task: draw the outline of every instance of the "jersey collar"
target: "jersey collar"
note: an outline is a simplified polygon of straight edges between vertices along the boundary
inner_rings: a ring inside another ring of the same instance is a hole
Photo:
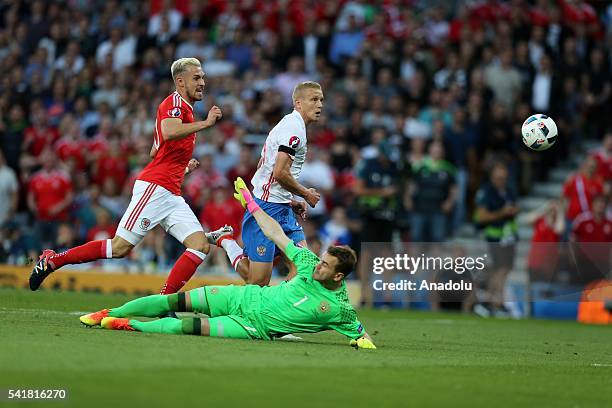
[[[193,106],[186,100],[182,97],[178,91],[175,91],[176,94],[180,97],[182,101],[186,103],[191,109],[192,110],[193,110]]]

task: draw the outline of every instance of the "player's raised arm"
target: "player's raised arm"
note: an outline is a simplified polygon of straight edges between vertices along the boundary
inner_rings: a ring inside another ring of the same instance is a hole
[[[222,116],[221,109],[214,105],[209,111],[207,120],[190,123],[183,123],[181,118],[166,118],[161,121],[161,126],[162,136],[164,140],[180,140],[192,134],[213,126]]]
[[[274,179],[284,188],[291,193],[304,198],[307,203],[312,207],[316,205],[320,198],[320,194],[314,189],[308,189],[302,185],[295,179],[291,173],[291,165],[293,161],[290,151],[283,151],[282,148],[291,149],[288,147],[282,145],[277,154],[273,172]]]
[[[253,216],[260,227],[265,236],[275,243],[274,244],[284,252],[288,244],[293,241],[286,235],[278,222],[273,219],[266,213],[259,206],[254,200],[251,193],[242,178],[238,177],[234,183],[234,185],[236,192],[234,196]]]

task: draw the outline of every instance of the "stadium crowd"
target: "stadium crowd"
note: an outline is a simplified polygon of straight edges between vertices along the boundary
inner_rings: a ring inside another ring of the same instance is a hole
[[[88,240],[110,238],[126,207],[135,177],[149,159],[156,107],[173,89],[169,68],[174,59],[193,55],[201,60],[207,77],[206,97],[194,109],[201,118],[212,104],[222,107],[223,121],[200,135],[195,154],[202,166],[184,180],[183,193],[208,230],[228,224],[239,232],[243,209],[231,196],[231,181],[238,176],[251,180],[264,138],[277,121],[290,110],[293,85],[304,80],[320,81],[326,97],[323,120],[308,129],[309,156],[302,172],[301,182],[322,192],[323,198],[304,224],[308,244],[316,251],[332,243],[357,245],[360,241],[390,241],[397,230],[405,240],[443,241],[471,217],[478,204],[475,192],[486,183],[493,164],[507,168],[507,183],[517,195],[529,194],[533,181],[545,179],[549,170],[579,147],[583,138],[601,140],[611,125],[612,6],[597,9],[584,0],[441,1],[399,0],[358,1],[264,0],[39,1],[12,0],[0,2],[0,66],[4,67],[0,85],[0,235],[0,262],[24,264],[48,246],[61,250]],[[127,259],[101,262],[104,269],[166,272],[180,253],[179,246],[157,227]],[[551,151],[536,153],[524,149],[518,136],[521,124],[533,111],[551,115],[558,123],[560,139]],[[611,149],[609,139],[596,172],[609,182]],[[225,256],[217,256],[214,262],[224,266]]]

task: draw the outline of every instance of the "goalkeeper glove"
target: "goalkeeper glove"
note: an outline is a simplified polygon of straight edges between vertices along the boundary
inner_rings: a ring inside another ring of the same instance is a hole
[[[366,349],[376,349],[376,346],[368,339],[364,337],[363,337],[356,340],[351,340],[349,345],[357,349],[361,348]]]

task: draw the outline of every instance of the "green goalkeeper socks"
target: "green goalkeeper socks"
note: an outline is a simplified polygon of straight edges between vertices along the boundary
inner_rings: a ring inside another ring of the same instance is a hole
[[[148,322],[143,322],[136,320],[130,320],[129,323],[131,327],[138,331],[148,333],[179,334],[187,334],[200,335],[200,319],[198,318],[177,319],[171,318],[165,318]]]
[[[159,317],[172,309],[170,303],[171,303],[170,298],[172,295],[168,296],[164,295],[151,295],[146,297],[135,299],[126,303],[120,307],[111,309],[108,316],[115,317],[127,317],[132,316],[155,317]]]
[[[130,320],[129,323],[131,327],[138,331],[148,333],[180,334],[184,333],[182,329],[183,325],[181,319],[167,318],[156,320],[148,322],[143,322],[136,320]]]

